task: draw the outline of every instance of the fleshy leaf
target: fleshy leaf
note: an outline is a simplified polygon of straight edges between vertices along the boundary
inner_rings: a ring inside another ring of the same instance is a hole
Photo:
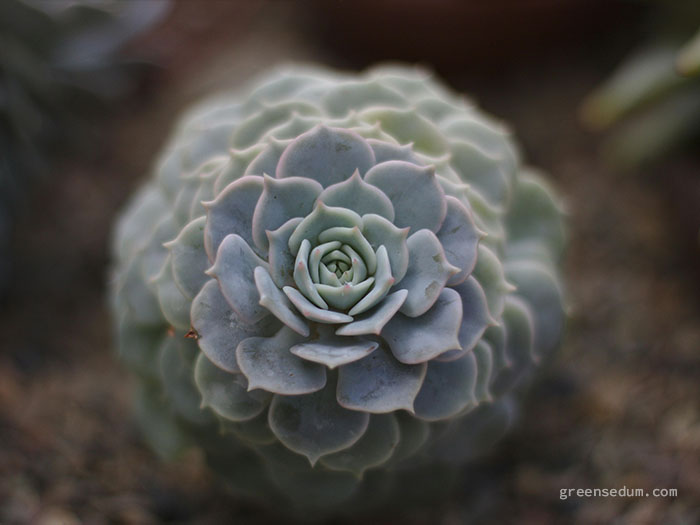
[[[409,228],[404,228],[400,229],[395,226],[385,218],[375,214],[367,214],[362,217],[362,234],[376,251],[383,244],[386,248],[390,263],[391,273],[397,283],[401,281],[405,275],[408,267],[409,261],[408,249],[406,244],[406,240],[408,236]]]
[[[255,445],[269,445],[276,442],[277,439],[269,428],[267,417],[267,411],[263,411],[252,419],[241,422],[231,422],[227,420],[222,420],[221,429],[224,434],[230,433],[235,435],[239,439],[245,443],[249,443]]]
[[[382,216],[390,221],[394,221],[394,211],[392,203],[386,195],[375,186],[366,183],[356,170],[350,178],[328,187],[320,194],[319,199],[329,206],[351,209],[360,215],[372,213]]]
[[[160,307],[157,296],[150,288],[144,285],[144,280],[140,271],[140,260],[134,257],[118,275],[115,287],[118,295],[119,305],[122,308],[134,319],[138,319],[141,324],[157,326],[163,324],[163,313]]]
[[[513,365],[506,353],[506,338],[505,329],[502,322],[498,325],[489,327],[485,332],[482,339],[489,344],[492,352],[493,370],[492,377],[494,377],[502,370]]]
[[[282,154],[291,141],[287,140],[282,140],[270,139],[268,144],[265,147],[250,163],[245,170],[244,175],[256,175],[260,176],[267,174],[274,176],[276,171],[279,160]]]
[[[400,439],[398,444],[391,459],[391,463],[396,463],[406,458],[414,455],[426,442],[430,434],[430,426],[425,422],[403,411],[395,412],[396,419],[399,425],[400,433]]]
[[[500,206],[505,204],[509,196],[509,177],[501,163],[494,157],[473,144],[462,141],[456,141],[451,143],[451,159],[450,163],[464,181],[470,184],[492,204]]]
[[[203,206],[202,202],[211,200],[215,197],[214,185],[219,175],[228,169],[231,161],[229,155],[221,155],[211,159],[201,166],[194,176],[198,180],[199,186],[192,199],[189,209],[189,214],[190,220],[205,214],[206,210]]]
[[[450,277],[447,284],[452,285],[458,284],[464,281],[472,271],[476,263],[478,243],[484,234],[474,224],[470,210],[456,198],[448,196],[445,200],[447,204],[447,213],[441,228],[436,235],[445,252],[446,257],[450,264],[460,269],[460,272]]]
[[[239,368],[236,360],[236,348],[241,341],[249,337],[262,335],[267,336],[272,335],[280,325],[271,317],[267,317],[256,323],[251,324],[245,323],[231,307],[222,295],[216,279],[210,279],[192,302],[190,314],[192,325],[198,336],[197,342],[201,350],[216,366],[230,372],[239,372]]]
[[[173,334],[164,338],[159,351],[160,379],[170,402],[178,415],[195,424],[207,424],[212,422],[213,417],[201,407],[201,396],[195,385],[192,372],[195,360],[200,353],[192,340],[186,339],[180,334]]]
[[[265,175],[263,190],[253,214],[252,233],[255,244],[264,254],[268,252],[268,238],[266,232],[274,230],[286,223],[291,218],[307,216],[312,210],[314,202],[323,189],[319,183],[314,180],[296,177],[292,177],[284,179],[275,179]]]
[[[504,245],[506,234],[503,222],[503,217],[504,213],[502,208],[491,204],[477,191],[472,187],[467,185],[463,188],[463,192],[474,214],[473,217],[478,228],[487,233],[481,244],[485,242],[495,249],[499,249]]]
[[[318,267],[319,273],[319,279],[320,283],[329,285],[334,286],[341,286],[342,284],[336,274],[332,270],[327,267],[325,263],[320,263]],[[329,263],[330,267],[333,268],[337,267],[337,263]]]
[[[399,426],[393,414],[372,414],[370,418],[368,427],[364,435],[352,446],[340,452],[324,456],[321,460],[321,464],[333,470],[349,471],[361,478],[365,470],[385,464],[392,455],[400,439]]]
[[[471,351],[470,349],[454,349],[443,353],[433,359],[440,362],[450,362],[458,360]]]
[[[281,288],[282,286],[295,284],[293,276],[295,257],[290,251],[288,244],[289,238],[303,218],[295,218],[288,221],[276,230],[267,232],[269,243],[269,252],[268,257],[270,274],[277,286]]]
[[[175,283],[172,272],[172,267],[169,255],[160,274],[153,279],[153,286],[155,287],[159,305],[163,315],[168,322],[176,328],[183,329],[189,328],[190,322],[189,310],[190,308],[190,302],[182,293]]]
[[[436,178],[434,168],[419,166],[403,161],[389,161],[377,165],[368,171],[364,178],[366,182],[382,190],[393,204],[395,215],[394,224],[399,227],[409,227],[414,231],[425,228],[435,232],[439,230],[445,217],[447,209],[443,191]]]
[[[140,263],[140,274],[142,279],[147,282],[155,277],[162,272],[163,267],[169,255],[169,251],[164,247],[164,243],[171,240],[176,237],[182,225],[178,225],[172,214],[166,213],[150,234],[145,244],[143,251],[139,252],[138,263]]]
[[[291,353],[307,360],[322,364],[332,369],[345,364],[361,359],[371,353],[378,347],[378,343],[358,338],[330,336],[326,336],[317,341],[308,340],[291,347]]]
[[[391,274],[390,264],[386,248],[382,244],[376,252],[377,260],[377,270],[374,277],[375,280],[374,285],[370,292],[365,295],[350,311],[350,315],[355,315],[363,313],[377,304],[384,298],[390,288],[394,284],[395,280]]]
[[[230,184],[221,192],[213,202],[205,203],[207,210],[207,220],[204,239],[206,251],[210,261],[214,261],[219,246],[226,236],[230,234],[237,234],[251,246],[253,243],[252,230],[253,216],[256,204],[263,191],[263,178],[250,176],[241,178]]]
[[[439,155],[447,152],[447,145],[441,132],[430,122],[417,114],[412,110],[398,110],[386,108],[373,108],[361,112],[359,116],[364,120],[372,123],[377,122],[381,123],[382,128],[402,144],[413,143],[415,149],[430,155]]]
[[[465,108],[464,104],[462,103],[458,105],[444,99],[433,95],[430,95],[413,102],[417,112],[432,121],[442,123],[443,119],[457,113],[463,113]]]
[[[408,238],[407,243],[409,255],[409,264],[407,272],[399,285],[408,291],[408,295],[401,309],[401,313],[410,317],[416,317],[423,314],[430,309],[438,298],[449,278],[459,272],[459,269],[451,265],[448,261],[442,246],[436,235],[427,229],[423,229],[416,232]]]
[[[118,327],[117,348],[119,357],[130,367],[145,376],[153,376],[157,375],[158,364],[157,360],[158,356],[157,350],[164,336],[164,328],[159,325],[153,326],[143,325],[133,322],[131,315],[123,315]]]
[[[291,96],[296,94],[300,91],[309,86],[318,86],[325,87],[330,84],[330,78],[319,70],[311,67],[301,67],[297,65],[293,66],[278,66],[274,68],[274,74],[263,79],[253,91],[249,95],[250,99],[263,102],[268,104],[288,100]]]
[[[397,160],[409,162],[418,165],[422,165],[413,151],[412,144],[399,145],[384,141],[375,139],[368,139],[367,141],[374,151],[376,162],[378,164],[393,160]]]
[[[305,117],[300,115],[294,114],[288,121],[277,126],[269,130],[265,135],[269,137],[279,139],[287,139],[292,141],[315,126],[321,123],[323,119],[316,116]]]
[[[328,305],[321,296],[315,287],[310,275],[309,262],[309,258],[311,245],[308,239],[304,239],[301,244],[294,265],[294,281],[298,289],[306,298],[312,302],[319,308],[324,310],[328,310]]]
[[[297,290],[288,286],[284,286],[283,291],[301,314],[308,319],[314,321],[327,324],[344,323],[352,322],[353,317],[342,313],[319,308],[314,305]]]
[[[204,230],[206,222],[206,217],[200,217],[187,224],[173,242],[165,244],[170,251],[173,268],[173,276],[177,285],[187,298],[192,299],[199,291],[208,279],[205,272],[209,266],[209,261],[204,250]]]
[[[231,145],[237,148],[245,148],[259,141],[265,131],[277,125],[289,120],[294,113],[302,115],[311,115],[318,114],[318,110],[314,105],[298,101],[284,102],[264,106],[252,116],[242,122],[236,127],[231,140]]]
[[[530,304],[535,323],[535,338],[534,347],[539,351],[538,355],[545,355],[555,348],[559,341],[563,330],[565,317],[562,305],[563,301],[562,292],[556,278],[551,271],[539,262],[532,261],[514,261],[507,263],[505,268],[507,278],[512,281],[517,288],[516,294],[524,299]]]
[[[397,312],[405,300],[408,293],[406,290],[400,290],[388,295],[376,306],[363,314],[356,316],[354,321],[343,326],[336,330],[336,334],[344,336],[362,335],[367,334],[380,335],[383,327]]]
[[[456,199],[467,206],[470,206],[466,193],[469,188],[468,184],[462,182],[458,175],[448,166],[444,167],[439,165],[435,168],[438,174],[436,177],[446,196],[454,197]]]
[[[536,336],[536,319],[525,301],[516,296],[509,296],[506,300],[503,316],[503,320],[505,328],[505,351],[511,365],[502,371],[495,377],[493,387],[494,392],[499,395],[512,389],[524,375],[530,371],[535,361],[533,343]]]
[[[171,206],[170,210],[174,217],[178,226],[184,225],[186,223],[191,219],[190,212],[195,197],[198,191],[199,187],[198,181],[190,177],[183,179],[180,190]]]
[[[416,398],[414,405],[416,416],[429,421],[435,421],[450,418],[458,414],[471,405],[477,404],[474,393],[477,376],[476,360],[472,352],[469,352],[458,360],[450,362],[431,361],[428,365],[426,376],[421,389]]]
[[[460,345],[463,350],[468,350],[472,349],[489,325],[494,325],[498,323],[490,316],[485,294],[482,287],[474,277],[469,277],[467,280],[453,288],[460,296],[462,304],[463,312],[459,333],[459,339]]]
[[[514,286],[506,281],[503,265],[496,254],[489,248],[483,244],[479,244],[477,262],[472,274],[475,279],[480,283],[485,294],[491,316],[496,319],[500,318],[502,312],[506,294],[515,290]]]
[[[428,312],[419,317],[410,318],[398,313],[385,326],[382,335],[389,345],[396,358],[403,363],[412,364],[425,362],[449,350],[461,348],[458,337],[462,315],[462,304],[460,295],[454,290],[446,288],[441,293],[434,305]]]
[[[253,418],[263,411],[271,398],[271,393],[260,390],[248,391],[248,383],[245,377],[238,373],[230,373],[219,368],[210,361],[204,354],[200,354],[196,362],[194,373],[195,381],[202,396],[202,406],[208,406],[219,416],[232,421],[245,421]]]
[[[365,107],[378,106],[404,108],[409,106],[408,100],[395,90],[384,85],[379,81],[363,81],[350,81],[341,83],[329,90],[322,100],[323,105],[333,116],[342,116],[351,111],[356,111]]]
[[[163,153],[155,169],[155,177],[158,185],[169,198],[172,198],[178,191],[182,176],[185,170],[182,164],[182,153],[178,148],[173,148]]]
[[[491,376],[493,368],[493,360],[492,349],[488,342],[481,339],[476,345],[473,350],[477,365],[477,380],[475,390],[476,399],[480,402],[489,402],[493,400],[490,391]]]
[[[341,247],[341,243],[338,241],[331,241],[317,246],[310,252],[309,259],[309,269],[311,278],[314,283],[321,282],[325,282],[320,280],[321,278],[320,274],[321,270],[321,259],[328,253]],[[335,274],[331,274],[335,277],[338,284],[337,277]]]
[[[313,466],[321,456],[346,449],[358,441],[366,431],[369,421],[369,414],[345,409],[339,405],[336,400],[334,384],[318,392],[301,396],[275,396],[270,407],[269,416],[270,427],[283,444],[293,451],[305,455]]]
[[[485,114],[460,115],[451,116],[442,126],[446,134],[454,138],[458,138],[474,144],[496,159],[511,173],[515,171],[519,162],[519,154],[516,147],[509,139],[510,131],[501,124],[486,118]]]
[[[256,287],[260,296],[259,304],[267,309],[277,318],[293,330],[303,336],[309,336],[309,328],[307,323],[292,309],[292,305],[286,296],[277,287],[273,281],[268,271],[263,267],[257,267],[254,272],[254,276]]]
[[[267,466],[273,473],[279,469],[297,473],[308,471],[308,459],[303,455],[291,450],[286,446],[282,444],[271,430],[274,438],[274,442],[267,446],[255,447],[262,455]],[[266,422],[269,428],[269,410]]]
[[[330,306],[338,310],[347,310],[359,301],[358,300],[364,296],[375,281],[374,277],[370,277],[365,280],[357,284],[346,283],[339,286],[331,286],[324,284],[313,284],[317,291]]]
[[[318,239],[318,235],[325,230],[332,227],[349,227],[360,226],[362,220],[360,216],[354,212],[348,209],[326,206],[322,201],[318,201],[312,213],[303,219],[290,237],[288,243],[290,251],[296,255],[300,247],[303,240],[307,239],[311,244],[315,245],[319,244]]]
[[[258,257],[244,240],[236,234],[230,234],[220,244],[213,267],[206,274],[216,278],[223,294],[227,301],[238,314],[248,323],[256,322],[268,314],[268,310],[259,304],[259,295],[254,283],[254,271],[256,267],[261,266],[267,268],[267,263]]]
[[[231,122],[217,121],[198,126],[197,133],[189,135],[187,147],[181,149],[182,154],[181,161],[187,172],[193,171],[209,159],[215,156],[225,154],[230,146],[228,138],[234,125]]]
[[[252,337],[244,340],[238,345],[236,353],[239,366],[242,372],[247,378],[249,382],[249,389],[261,388],[267,391],[287,395],[296,395],[314,392],[324,387],[326,383],[326,375],[324,366],[301,359],[290,352],[291,347],[306,339],[286,327],[282,327],[277,334],[270,338],[260,337]]]
[[[375,162],[373,151],[364,139],[351,131],[319,125],[295,139],[288,147],[280,159],[277,170],[277,178],[284,178],[297,176],[313,179],[319,182],[325,187],[338,183],[350,177],[355,170],[359,170],[361,174],[366,172]]]
[[[425,376],[426,367],[424,363],[417,365],[408,365],[398,362],[385,348],[381,347],[363,359],[339,367],[338,387],[337,394],[339,403],[349,409],[372,413],[386,413],[402,409],[413,412],[413,403]]]
[[[124,213],[117,222],[111,250],[116,254],[134,253],[147,235],[148,231],[144,228],[144,224],[157,224],[167,207],[165,196],[159,188],[151,184],[143,188],[141,192],[136,194],[128,203]]]
[[[554,194],[546,183],[543,178],[531,171],[520,172],[520,176],[514,187],[514,195],[513,204],[509,210],[506,218],[509,237],[508,255],[518,249],[517,245],[523,242],[535,242],[544,247],[539,255],[547,260],[556,260],[562,253],[565,242],[565,235],[561,207],[554,199]]]
[[[356,250],[367,268],[368,274],[375,274],[377,265],[376,256],[370,243],[364,237],[360,231],[360,227],[356,226],[351,228],[343,227],[335,227],[325,230],[318,235],[318,240],[323,243],[335,240],[339,241],[350,246]]]
[[[352,256],[352,265],[351,269],[352,275],[351,284],[355,285],[364,280],[367,276],[367,267],[364,261],[357,254],[353,253]],[[342,248],[348,253],[351,253],[352,251],[350,247],[346,245]]]
[[[240,179],[244,176],[245,171],[252,161],[260,154],[263,149],[261,145],[256,144],[249,148],[240,150],[232,149],[229,151],[230,161],[226,168],[218,175],[214,185],[214,194],[219,195],[230,184]],[[250,216],[252,219],[252,210]]]
[[[136,390],[135,403],[135,418],[143,432],[146,441],[159,456],[164,459],[173,459],[191,444],[189,437],[183,431],[182,426],[173,415],[166,399],[162,396],[154,395],[154,389],[142,385]]]

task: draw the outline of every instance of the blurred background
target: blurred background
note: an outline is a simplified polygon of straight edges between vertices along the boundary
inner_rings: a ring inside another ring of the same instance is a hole
[[[545,523],[687,524],[700,523],[700,86],[694,76],[700,68],[700,4],[695,0],[472,0],[233,1],[215,0],[0,0],[0,523],[70,524],[79,523],[274,523],[265,511],[237,500],[218,486],[195,451],[175,464],[163,464],[143,445],[129,412],[129,379],[114,357],[106,301],[110,230],[118,210],[141,182],[182,109],[209,93],[236,88],[272,64],[292,60],[358,70],[379,61],[421,62],[486,109],[511,124],[529,163],[546,170],[568,203],[570,242],[565,269],[571,313],[567,337],[555,359],[543,368],[512,433],[466,475],[452,500],[409,516],[382,514],[369,522],[384,524]],[[678,489],[673,498],[559,498],[562,488]]]

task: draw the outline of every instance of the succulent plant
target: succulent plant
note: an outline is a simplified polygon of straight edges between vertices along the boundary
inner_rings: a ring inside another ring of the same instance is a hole
[[[660,4],[655,15],[663,22],[650,40],[621,63],[609,78],[585,99],[581,109],[582,120],[590,128],[598,131],[612,129],[605,146],[605,154],[613,164],[623,168],[634,167],[656,159],[676,147],[690,141],[696,142],[700,131],[700,4],[692,0]]]
[[[183,118],[149,179],[125,209],[115,231],[112,300],[120,356],[140,378],[137,413],[152,446],[166,457],[194,443],[231,485],[250,495],[280,494],[291,508],[366,508],[395,493],[406,497],[412,473],[447,476],[467,460],[486,451],[504,432],[513,418],[515,392],[540,361],[556,347],[563,325],[562,295],[556,266],[564,245],[562,215],[556,199],[539,174],[523,167],[507,130],[418,68],[381,67],[356,75],[292,66],[271,71],[245,92],[208,101]]]

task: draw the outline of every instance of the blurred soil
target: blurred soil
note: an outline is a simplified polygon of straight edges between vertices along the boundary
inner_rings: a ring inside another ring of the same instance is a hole
[[[485,523],[555,524],[561,523],[682,524],[700,523],[700,312],[698,238],[698,221],[700,168],[697,157],[682,157],[640,173],[614,174],[597,159],[598,138],[583,132],[576,119],[576,107],[583,96],[623,54],[624,44],[611,43],[614,57],[580,53],[574,59],[553,53],[536,66],[506,63],[501,71],[485,76],[469,76],[467,66],[444,71],[453,87],[472,93],[484,108],[511,123],[530,162],[546,170],[568,202],[571,245],[565,262],[571,313],[567,339],[556,358],[544,367],[513,432],[467,475],[462,489],[446,504],[408,516],[382,516],[366,523],[442,524]],[[79,159],[62,159],[50,180],[35,193],[31,207],[15,235],[15,281],[0,308],[0,523],[68,524],[79,523],[273,523],[264,511],[238,501],[216,485],[195,451],[175,464],[163,464],[142,444],[129,412],[129,378],[113,356],[106,300],[110,229],[116,213],[146,173],[176,116],[188,103],[219,85],[236,85],[269,64],[291,58],[347,65],[306,37],[305,27],[289,5],[264,8],[244,2],[233,14],[229,3],[212,3],[214,13],[201,19],[189,2],[181,2],[169,23],[141,44],[157,52],[164,67],[141,98],[121,106],[93,137],[86,137]],[[677,498],[559,498],[564,488],[623,488],[677,488]]]

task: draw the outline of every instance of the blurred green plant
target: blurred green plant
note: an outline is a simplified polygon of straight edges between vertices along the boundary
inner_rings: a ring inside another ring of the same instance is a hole
[[[127,60],[118,53],[126,43],[161,19],[169,8],[169,0],[152,0],[141,2],[114,0],[1,0],[0,5],[0,283],[8,265],[7,247],[14,217],[22,207],[28,186],[50,166],[52,153],[66,145],[76,132],[91,103],[113,100],[129,92],[134,84],[134,68],[139,66],[137,62]]]
[[[698,139],[700,135],[700,20],[700,2],[679,1],[675,2],[656,2],[661,19],[657,21],[654,38],[621,64],[611,77],[585,99],[581,108],[581,118],[589,128],[597,131],[610,130],[610,134],[604,145],[604,154],[612,164],[622,168],[630,168],[652,161],[678,146]]]

